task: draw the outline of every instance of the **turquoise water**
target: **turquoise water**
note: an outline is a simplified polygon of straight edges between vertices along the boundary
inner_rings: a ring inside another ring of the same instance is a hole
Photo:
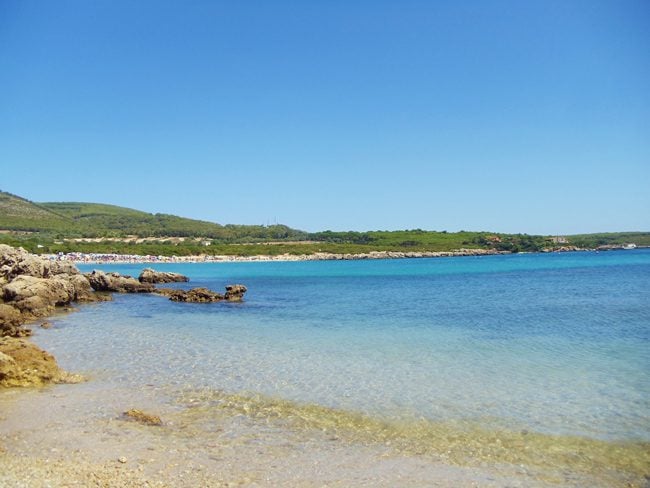
[[[475,423],[491,428],[525,429],[541,433],[582,436],[608,440],[650,440],[650,250],[595,253],[538,254],[405,260],[182,264],[156,265],[157,269],[185,273],[192,281],[179,287],[204,286],[219,290],[229,283],[243,283],[250,289],[243,304],[176,304],[156,295],[115,295],[115,301],[80,307],[79,312],[56,319],[54,329],[37,333],[36,341],[54,354],[65,368],[124,386],[146,384],[179,390],[209,388],[232,393],[249,392],[396,419],[418,418]],[[84,272],[96,268],[136,275],[147,265],[84,265]]]

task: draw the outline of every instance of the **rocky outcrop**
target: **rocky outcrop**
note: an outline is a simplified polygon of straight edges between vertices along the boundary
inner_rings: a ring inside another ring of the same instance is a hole
[[[66,261],[52,261],[30,253],[21,248],[14,248],[8,245],[0,244],[0,284],[7,283],[19,276],[29,276],[41,278],[49,278],[62,275],[70,276],[75,275],[80,275],[79,271],[73,263]]]
[[[26,320],[46,316],[54,312],[56,307],[69,305],[75,301],[96,301],[109,299],[110,297],[94,294],[87,280],[81,275],[69,275],[65,274],[47,278],[42,278],[26,275],[18,276],[2,288],[2,298],[5,303],[20,311],[22,318]]]
[[[79,271],[73,263],[62,261],[52,261],[29,253],[21,248],[15,248],[5,245],[0,245],[0,336],[20,337],[30,335],[30,331],[20,326],[26,322],[35,318],[47,316],[53,312],[56,307],[66,306],[76,301],[95,301],[109,299],[110,297],[94,293],[88,281]]]
[[[80,378],[65,373],[60,369],[51,355],[21,337],[31,335],[31,330],[22,326],[25,322],[51,314],[57,307],[66,306],[75,301],[95,301],[107,298],[94,292],[86,278],[81,274],[73,263],[67,262],[51,261],[29,253],[23,249],[0,245],[0,386],[26,386],[39,385],[49,382],[75,381]]]
[[[165,288],[163,289],[158,289],[157,292],[162,295],[168,296],[171,301],[179,302],[202,303],[210,303],[223,301],[225,299],[224,295],[215,292],[204,287],[200,287],[189,290],[181,290]]]
[[[19,310],[10,305],[0,303],[0,337],[4,336],[17,337],[23,337],[31,335],[31,330],[21,327],[25,320]]]
[[[11,302],[12,306],[18,309],[22,312],[36,317],[46,315],[52,312],[55,306],[61,306],[70,304],[74,300],[75,294],[75,290],[73,285],[68,280],[61,278],[41,278],[28,275],[23,275],[17,277],[3,287],[3,293],[2,297],[5,302]]]
[[[235,302],[242,301],[245,293],[247,292],[247,288],[243,285],[239,284],[230,285],[226,286],[225,299],[229,301],[233,301]]]
[[[130,276],[113,272],[107,273],[97,270],[95,270],[90,273],[84,275],[93,289],[98,292],[138,293],[150,293],[156,290],[152,283],[143,283]]]
[[[570,245],[567,246],[562,246],[542,249],[541,253],[542,252],[546,253],[551,252],[569,252],[582,251],[586,250],[584,248],[580,248],[576,246]]]
[[[0,386],[8,387],[21,386],[36,386],[51,382],[78,382],[83,379],[79,376],[66,373],[60,369],[52,355],[42,350],[32,343],[24,339],[4,337],[0,339]]]
[[[230,285],[226,286],[226,293],[222,295],[204,287],[195,288],[188,290],[184,290],[165,288],[157,289],[156,292],[164,296],[168,296],[171,301],[195,303],[211,303],[223,301],[242,301],[247,289],[244,285]]]
[[[5,284],[17,276],[24,275],[38,277],[44,277],[50,275],[50,262],[41,258],[30,254],[22,248],[14,248],[8,245],[0,244],[0,278]]]
[[[74,301],[81,302],[85,302],[106,301],[111,300],[111,296],[107,294],[95,293],[88,280],[83,274],[77,274],[73,275],[67,275],[67,279],[74,288]]]
[[[160,272],[150,268],[145,268],[141,273],[138,278],[139,282],[144,283],[161,283],[184,282],[188,282],[189,278],[183,275],[178,273],[168,272]]]
[[[19,386],[38,385],[50,382],[77,382],[80,377],[67,374],[60,370],[52,356],[21,337],[31,335],[31,330],[23,327],[25,322],[50,315],[59,307],[67,307],[74,302],[85,302],[111,299],[111,294],[101,292],[135,293],[149,293],[157,291],[174,301],[204,303],[223,301],[241,301],[247,289],[242,285],[228,285],[224,295],[212,291],[206,288],[197,288],[189,291],[169,289],[156,290],[153,282],[188,282],[188,277],[174,273],[160,273],[150,269],[144,270],[139,279],[116,273],[106,273],[98,270],[82,275],[72,262],[45,259],[23,250],[0,244],[0,386]],[[42,323],[43,328],[51,327],[50,323]]]

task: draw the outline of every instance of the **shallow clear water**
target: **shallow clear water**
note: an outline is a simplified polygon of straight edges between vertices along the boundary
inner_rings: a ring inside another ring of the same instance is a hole
[[[155,265],[156,269],[185,273],[192,282],[176,286],[206,286],[220,291],[227,283],[243,283],[250,289],[243,304],[177,304],[159,296],[115,295],[115,301],[82,306],[77,313],[55,319],[53,330],[38,332],[36,341],[55,355],[64,368],[125,386],[147,384],[182,389],[208,388],[233,393],[245,391],[391,418],[468,422],[490,428],[524,429],[549,434],[568,434],[608,440],[650,440],[650,250],[599,253],[540,254],[407,260],[231,263]],[[82,270],[97,268],[136,275],[147,265],[85,265]]]

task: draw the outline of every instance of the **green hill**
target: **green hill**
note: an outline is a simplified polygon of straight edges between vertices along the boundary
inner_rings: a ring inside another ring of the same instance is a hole
[[[39,206],[74,222],[77,229],[81,229],[84,236],[105,236],[118,237],[128,235],[165,237],[163,236],[198,237],[220,237],[223,233],[223,227],[219,224],[162,214],[152,214],[133,209],[105,204],[73,202],[47,202],[38,204]]]
[[[570,245],[586,248],[594,248],[605,245],[612,246],[633,243],[639,246],[650,246],[650,232],[636,232],[576,235],[557,239],[548,236],[483,232],[465,232],[426,231],[420,229],[396,231],[342,232],[329,231],[308,233],[282,225],[263,226],[225,225],[164,214],[153,214],[129,208],[96,203],[62,202],[36,203],[6,192],[0,192],[0,242],[23,246],[34,252],[108,252],[131,254],[175,255],[210,254],[245,255],[309,254],[317,252],[344,253],[365,253],[373,251],[448,251],[466,248],[516,252],[533,252]],[[106,238],[99,242],[80,242],[75,238]],[[129,236],[158,239],[137,242]],[[210,246],[204,246],[204,239],[210,240]],[[169,239],[179,237],[187,239]]]
[[[0,191],[0,230],[8,230],[28,232],[47,232],[76,231],[76,226],[73,220],[68,217],[59,214],[54,211],[18,196],[8,193]]]
[[[164,214],[153,214],[133,209],[112,205],[93,203],[71,202],[58,202],[36,203],[6,192],[0,192],[0,230],[49,234],[63,238],[80,237],[123,237],[128,236],[151,237],[201,237],[226,242],[242,242],[284,239],[305,239],[306,233],[282,225],[266,226],[222,225],[215,223]]]

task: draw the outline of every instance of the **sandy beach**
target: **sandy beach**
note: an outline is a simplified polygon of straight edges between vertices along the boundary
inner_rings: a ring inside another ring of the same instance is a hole
[[[456,251],[424,252],[378,251],[354,254],[343,254],[316,252],[317,253],[299,255],[293,254],[243,256],[233,255],[203,255],[181,256],[163,256],[123,254],[86,253],[44,254],[43,257],[55,261],[69,261],[80,264],[140,263],[144,264],[167,263],[197,263],[220,262],[263,262],[267,261],[284,262],[312,261],[351,260],[396,259],[407,259],[490,255],[509,254],[509,252],[480,249],[461,249]]]

